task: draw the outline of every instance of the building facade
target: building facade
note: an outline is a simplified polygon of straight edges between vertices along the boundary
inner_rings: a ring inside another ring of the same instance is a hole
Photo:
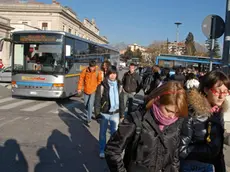
[[[133,50],[133,52],[136,51],[138,48],[141,52],[145,52],[146,50],[147,49],[143,47],[135,43],[130,45],[129,46],[132,52]]]
[[[99,36],[99,29],[97,28],[95,20],[90,21],[86,19],[82,22],[78,19],[77,15],[71,8],[63,6],[55,0],[52,0],[52,4],[46,4],[37,2],[34,0],[4,0],[0,2],[0,16],[2,16],[10,19],[10,25],[15,27],[15,30],[21,30],[17,27],[21,24],[35,28],[43,30],[50,30],[63,31],[68,32],[91,41],[103,44],[108,44],[108,40],[103,36]]]
[[[184,55],[186,51],[185,44],[184,42],[177,42],[179,43],[175,42],[171,42],[173,43],[169,43],[168,46],[168,50],[169,54]]]
[[[0,16],[0,58],[2,61],[4,65],[5,66],[9,66],[10,64],[10,42],[6,41],[3,41],[7,38],[10,38],[10,34],[11,30],[13,30],[12,26],[11,28],[10,25],[10,20],[6,18]]]
[[[132,52],[133,52],[137,50],[138,49],[141,51],[142,55],[142,57],[143,61],[148,62],[152,63],[150,62],[152,62],[152,58],[151,54],[147,52],[147,48],[146,48],[135,43],[128,46],[128,48],[129,46]]]
[[[10,66],[10,43],[3,40],[3,38],[10,38],[11,32],[17,31],[30,30],[45,30],[64,31],[88,40],[101,44],[108,44],[109,42],[105,36],[100,36],[100,31],[96,25],[96,23],[94,19],[91,21],[85,18],[82,23],[78,18],[76,13],[70,8],[62,5],[55,0],[51,0],[52,4],[46,4],[38,2],[35,0],[0,0],[0,41],[0,59],[2,59],[5,66]]]

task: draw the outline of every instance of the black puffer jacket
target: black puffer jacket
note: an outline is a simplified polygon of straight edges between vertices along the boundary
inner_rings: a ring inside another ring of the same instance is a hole
[[[177,120],[176,122],[171,125],[166,127],[163,131],[160,131],[159,127],[156,123],[154,118],[152,112],[148,111],[143,117],[142,126],[142,130],[136,151],[136,157],[130,157],[130,155],[134,155],[132,147],[135,135],[135,131],[136,127],[130,116],[121,123],[117,131],[111,138],[107,144],[105,151],[106,159],[111,172],[126,172],[129,167],[130,162],[137,162],[140,166],[144,166],[148,172],[179,172],[179,148],[180,140],[179,138],[180,134],[180,130],[182,123],[182,119]],[[125,154],[124,161],[121,155],[124,149],[126,149]]]
[[[210,111],[211,108],[205,97],[204,99],[196,90],[190,91],[189,98],[190,106],[189,113],[189,117],[184,120],[181,137],[180,157],[185,160],[195,160],[200,161],[205,163],[214,164],[216,172],[225,172],[225,165],[223,151],[223,145],[224,123],[222,113],[217,113],[211,114]],[[208,141],[210,137],[210,143]],[[210,128],[210,132],[208,131]]]
[[[103,80],[100,85],[99,84],[96,91],[94,107],[95,111],[95,115],[97,116],[101,113],[109,113],[110,107],[111,107],[110,103],[109,92],[109,86],[107,78]],[[120,117],[123,117],[124,115],[124,108],[125,110],[124,103],[124,94],[122,90],[122,87],[120,81],[118,81],[119,101],[119,111]],[[101,88],[102,86],[103,88],[103,89]],[[103,92],[103,93],[101,92],[102,90]]]

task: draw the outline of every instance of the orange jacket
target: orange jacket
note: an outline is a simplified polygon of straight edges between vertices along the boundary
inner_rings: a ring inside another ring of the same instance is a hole
[[[93,72],[90,71],[88,67],[86,68],[81,72],[80,77],[78,83],[78,90],[83,90],[83,86],[84,88],[84,93],[89,94],[91,94],[95,92],[97,88],[97,86],[101,83],[102,79],[102,74],[99,68],[100,67],[96,67],[96,70]]]

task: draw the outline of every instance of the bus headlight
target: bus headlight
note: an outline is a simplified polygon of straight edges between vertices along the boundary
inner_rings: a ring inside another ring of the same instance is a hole
[[[52,85],[52,89],[61,90],[64,88],[64,83],[55,83]]]

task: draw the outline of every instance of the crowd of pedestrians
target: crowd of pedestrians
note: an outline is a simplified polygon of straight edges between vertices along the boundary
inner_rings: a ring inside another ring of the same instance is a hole
[[[96,61],[91,61],[88,68],[82,71],[78,85],[78,94],[83,92],[85,105],[88,114],[87,123],[90,124],[92,117],[98,121],[100,126],[99,137],[99,156],[106,159],[110,172],[187,172],[191,171],[196,172],[226,172],[223,150],[226,137],[224,126],[223,113],[228,109],[226,97],[229,95],[230,83],[228,76],[219,70],[214,70],[210,72],[199,72],[193,68],[177,68],[174,74],[170,74],[170,69],[154,66],[150,68],[141,68],[137,69],[135,65],[131,63],[129,67],[129,71],[125,73],[121,81],[118,80],[118,69],[107,61],[102,64],[101,68],[97,67]],[[138,106],[134,106],[134,96],[142,90],[144,92],[143,103]],[[109,127],[111,135],[108,142],[106,136]]]

